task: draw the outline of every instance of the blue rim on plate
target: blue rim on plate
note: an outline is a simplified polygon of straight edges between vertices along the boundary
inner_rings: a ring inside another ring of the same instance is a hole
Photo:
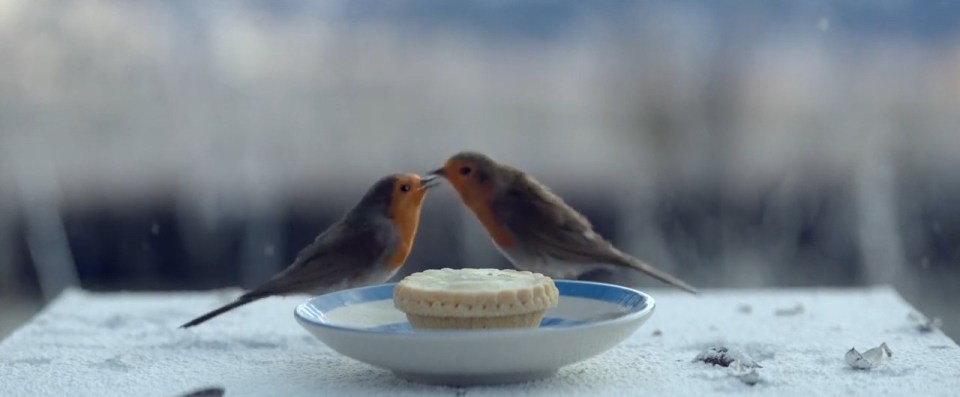
[[[548,309],[539,328],[464,330],[418,330],[411,327],[404,313],[394,307],[392,294],[396,283],[341,291],[315,297],[299,305],[294,313],[297,322],[334,351],[367,364],[392,371],[400,378],[434,384],[461,385],[510,383],[544,378],[556,374],[561,367],[593,357],[610,349],[630,336],[651,317],[656,303],[650,296],[632,289],[604,283],[557,280],[556,285],[560,293],[558,306]]]
[[[539,328],[509,329],[461,330],[397,330],[381,327],[363,328],[331,324],[325,320],[325,313],[341,307],[384,300],[392,300],[395,283],[358,288],[330,293],[312,298],[296,307],[294,314],[296,319],[311,325],[332,330],[379,334],[384,336],[413,337],[462,337],[468,334],[499,334],[534,332],[551,332],[569,330],[600,325],[627,322],[646,315],[655,308],[655,300],[645,293],[625,287],[604,283],[580,281],[554,280],[562,298],[567,297],[577,297],[614,304],[623,310],[614,317],[587,321],[569,321],[549,318],[549,312]]]

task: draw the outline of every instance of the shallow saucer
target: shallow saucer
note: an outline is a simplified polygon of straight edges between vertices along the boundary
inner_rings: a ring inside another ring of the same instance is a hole
[[[394,308],[392,296],[395,283],[340,291],[312,298],[297,307],[294,316],[302,326],[335,351],[368,364],[393,371],[396,375],[409,380],[438,384],[461,385],[508,383],[544,378],[553,375],[561,367],[587,359],[604,352],[630,336],[652,315],[656,303],[650,296],[635,290],[615,285],[592,282],[555,280],[560,296],[557,307],[548,310],[539,328],[453,331],[416,330],[411,327],[404,313]]]

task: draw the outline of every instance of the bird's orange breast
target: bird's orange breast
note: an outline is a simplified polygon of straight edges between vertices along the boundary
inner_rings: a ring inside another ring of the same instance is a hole
[[[492,208],[486,200],[480,199],[468,199],[466,204],[482,224],[494,242],[502,248],[511,248],[514,244],[514,239],[513,234],[501,220],[497,217]]]
[[[393,252],[388,260],[387,265],[390,269],[395,270],[402,267],[412,249],[419,222],[420,212],[419,208],[407,209],[391,213],[391,219],[399,235],[398,240]]]

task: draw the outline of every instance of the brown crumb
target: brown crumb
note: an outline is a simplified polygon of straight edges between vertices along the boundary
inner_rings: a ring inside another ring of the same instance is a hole
[[[724,367],[729,367],[734,361],[740,361],[742,367],[747,368],[763,368],[758,363],[746,354],[742,352],[730,349],[724,346],[714,346],[700,353],[695,357],[694,361],[698,361],[714,365],[718,365]]]
[[[798,303],[798,304],[791,308],[783,308],[775,310],[775,316],[791,316],[798,315],[804,313],[804,306]]]
[[[696,360],[713,365],[719,365],[723,367],[727,367],[735,360],[725,355],[729,350],[725,347],[713,347],[709,351],[697,356]]]

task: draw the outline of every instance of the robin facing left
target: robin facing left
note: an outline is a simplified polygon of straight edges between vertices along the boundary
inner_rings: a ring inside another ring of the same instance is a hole
[[[473,152],[461,152],[447,159],[442,167],[429,173],[447,179],[459,195],[464,204],[474,213],[501,252],[518,268],[537,272],[556,278],[578,277],[590,271],[609,266],[634,269],[680,289],[695,293],[695,288],[678,278],[636,258],[622,252],[593,230],[591,223],[582,215],[525,172],[493,160],[484,154]]]
[[[301,251],[291,265],[268,281],[230,303],[186,323],[181,328],[192,327],[235,308],[269,296],[297,294],[321,294],[338,290],[382,283],[390,279],[403,265],[412,247],[419,223],[421,207],[432,178],[422,179],[417,174],[395,174],[382,178],[369,189],[357,205],[340,220],[332,225]]]

